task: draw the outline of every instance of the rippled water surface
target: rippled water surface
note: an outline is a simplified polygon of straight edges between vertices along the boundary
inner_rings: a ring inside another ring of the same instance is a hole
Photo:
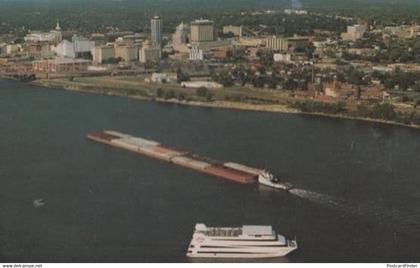
[[[195,222],[203,222],[209,225],[228,226],[247,224],[270,224],[282,234],[297,238],[300,248],[288,257],[274,261],[309,262],[420,262],[420,131],[371,123],[309,116],[188,107],[130,100],[125,98],[83,94],[45,89],[7,81],[0,81],[0,242],[0,261],[33,262],[186,262],[185,253]],[[151,139],[217,159],[233,161],[268,169],[297,186],[290,194],[275,191],[254,185],[243,186],[85,140],[86,132],[111,129]]]

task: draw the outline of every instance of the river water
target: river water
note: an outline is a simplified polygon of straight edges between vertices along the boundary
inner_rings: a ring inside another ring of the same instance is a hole
[[[270,224],[280,233],[298,239],[299,249],[286,257],[275,261],[288,262],[420,262],[420,131],[411,129],[365,122],[299,115],[201,108],[132,100],[126,98],[84,94],[48,89],[7,81],[0,82],[0,262],[186,262],[185,253],[196,222],[219,226],[233,226],[245,224]],[[86,132],[110,129],[159,141],[170,146],[185,149],[220,160],[233,161],[267,169],[294,184],[297,188],[289,194],[254,185],[243,186],[86,140]]]

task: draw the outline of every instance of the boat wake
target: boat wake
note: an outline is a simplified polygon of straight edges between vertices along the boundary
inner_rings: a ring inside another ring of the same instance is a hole
[[[377,202],[373,201],[369,202],[361,202],[359,203],[349,200],[337,198],[324,194],[319,193],[302,189],[291,189],[289,192],[301,198],[328,208],[341,211],[352,215],[359,216],[373,220],[381,224],[389,224],[396,226],[400,229],[412,232],[413,230],[420,233],[420,214],[414,214],[403,215],[400,210],[393,208],[388,208],[383,206]]]
[[[331,196],[328,195],[315,192],[302,189],[294,188],[296,189],[291,189],[289,192],[301,198],[305,199],[314,203],[317,203],[326,207],[330,208],[343,210],[347,212],[351,210],[347,203],[344,199],[335,198]]]

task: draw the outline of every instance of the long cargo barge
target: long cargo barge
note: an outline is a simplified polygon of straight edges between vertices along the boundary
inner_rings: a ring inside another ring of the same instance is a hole
[[[292,185],[273,180],[274,177],[266,177],[267,171],[262,170],[231,162],[223,163],[196,155],[184,150],[173,149],[158,142],[125,134],[115,131],[108,130],[101,132],[93,132],[87,134],[87,138],[93,141],[105,144],[163,161],[211,175],[225,179],[243,184],[260,183],[272,187],[284,190],[289,190]],[[266,180],[271,180],[268,184]]]

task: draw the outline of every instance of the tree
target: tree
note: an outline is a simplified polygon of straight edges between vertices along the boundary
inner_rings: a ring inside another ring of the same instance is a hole
[[[186,99],[184,94],[182,93],[181,92],[178,96],[178,100],[182,101]]]
[[[347,74],[347,81],[352,84],[357,85],[362,85],[366,84],[364,80],[363,81],[364,75],[365,74],[361,71],[357,70],[358,69],[351,67],[353,68],[350,68]]]
[[[164,93],[162,89],[160,88],[158,88],[156,92],[157,97],[161,98],[162,96],[163,98],[163,93]]]
[[[275,89],[279,83],[280,81],[280,79],[275,75],[277,74],[273,73],[270,78],[269,81],[269,86],[271,89]]]
[[[169,91],[164,92],[164,98],[166,99],[170,99],[175,98],[175,92],[173,90],[169,90]]]
[[[178,68],[177,71],[177,82],[180,83],[185,82],[183,81],[188,81],[190,80],[189,75],[183,72],[181,68]]]
[[[214,95],[212,92],[208,91],[206,95],[206,100],[209,101],[213,99]]]
[[[205,87],[199,87],[201,88],[197,88],[196,91],[196,95],[200,97],[206,97],[208,93],[208,89]]]
[[[374,117],[386,120],[391,120],[396,118],[397,113],[396,113],[393,105],[388,103],[383,103],[385,104],[376,104],[373,108],[372,110],[373,114]]]
[[[213,74],[213,77],[212,75],[213,80],[218,82],[222,84],[225,87],[229,87],[233,86],[234,82],[230,73],[226,72],[224,72],[217,74]]]
[[[252,82],[254,87],[260,88],[264,87],[265,83],[265,77],[261,76],[258,76],[254,77],[254,78]]]
[[[116,64],[120,62],[120,58],[109,58],[104,60],[101,62],[104,64]]]

